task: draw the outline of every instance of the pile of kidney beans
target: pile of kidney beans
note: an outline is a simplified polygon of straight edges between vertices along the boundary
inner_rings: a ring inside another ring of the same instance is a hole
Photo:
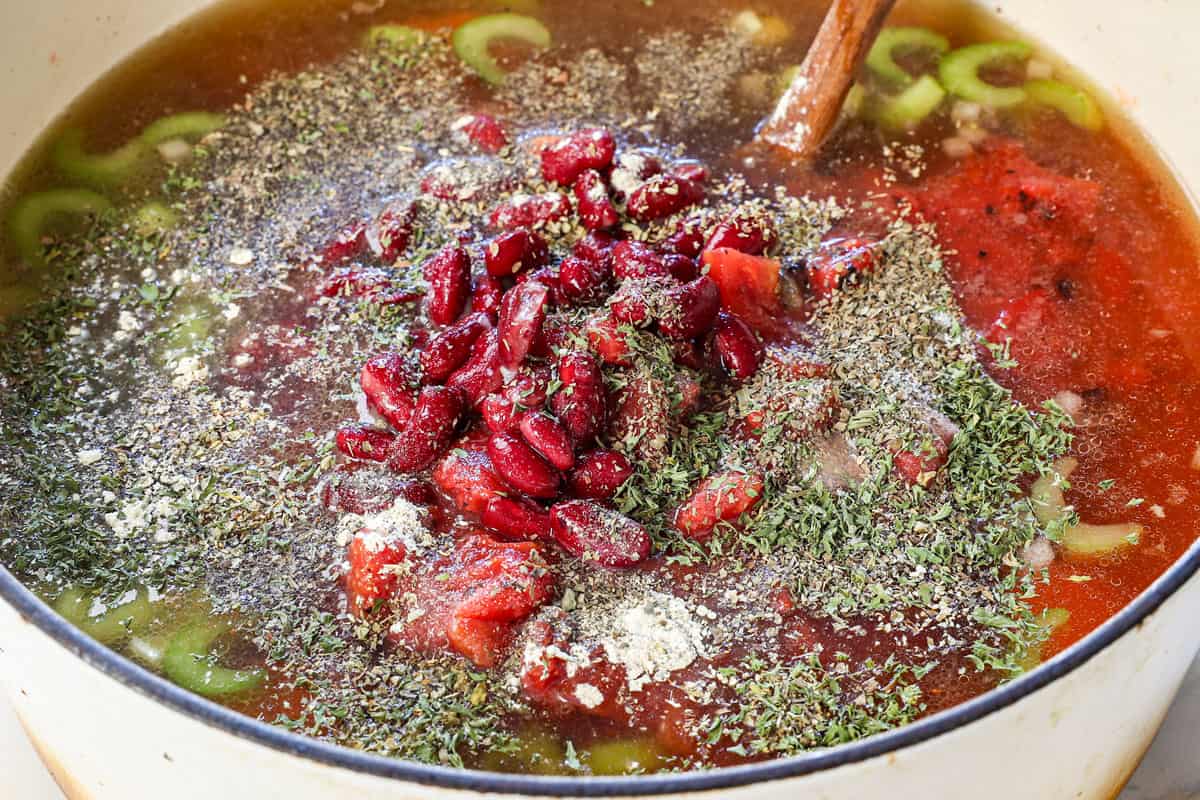
[[[473,244],[477,259],[462,241],[448,244],[421,265],[428,289],[422,294],[395,289],[386,271],[356,263],[370,257],[389,265],[407,251],[416,215],[412,204],[395,206],[340,233],[321,254],[326,271],[321,295],[367,297],[379,303],[422,302],[428,329],[419,336],[419,368],[400,352],[380,352],[363,364],[360,380],[368,405],[389,427],[353,423],[337,431],[336,447],[351,462],[341,468],[353,472],[363,462],[381,462],[403,478],[394,491],[420,504],[435,504],[436,491],[421,476],[428,475],[458,512],[485,528],[494,540],[537,544],[504,562],[524,567],[550,543],[601,568],[628,568],[647,559],[652,540],[642,525],[616,511],[609,502],[634,471],[626,456],[601,445],[615,414],[639,413],[608,396],[603,370],[631,368],[636,358],[622,332],[628,325],[655,334],[668,344],[678,363],[698,370],[715,369],[734,385],[754,377],[765,353],[755,330],[779,311],[776,293],[780,264],[765,255],[777,237],[765,213],[745,208],[718,217],[684,214],[705,200],[706,170],[694,161],[678,161],[668,167],[642,151],[620,152],[610,131],[589,128],[544,141],[539,154],[543,179],[558,190],[509,196],[486,219],[492,238]],[[704,539],[721,520],[733,520],[753,506],[761,495],[763,475],[737,469],[711,476],[675,512],[674,525],[685,535]],[[351,606],[360,613],[396,586],[380,570],[405,557],[403,546],[368,552],[351,545]],[[814,292],[825,296],[852,272],[869,270],[860,242],[848,242],[808,267]],[[453,130],[487,154],[507,147],[507,132],[489,115],[473,115],[457,122]],[[540,230],[573,214],[588,231],[564,257],[555,258]],[[621,222],[649,223],[676,215],[684,218],[655,245],[621,237]],[[590,309],[576,330],[547,318],[555,307]],[[344,510],[369,511],[347,492],[326,489],[326,503]],[[426,179],[422,189],[432,202],[453,202],[455,194],[440,181]],[[491,615],[509,625],[534,611],[524,602]],[[450,642],[478,663],[476,644],[455,642]],[[551,594],[541,582],[538,597]]]

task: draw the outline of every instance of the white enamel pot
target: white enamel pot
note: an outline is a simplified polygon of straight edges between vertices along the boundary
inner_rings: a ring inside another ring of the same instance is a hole
[[[1004,688],[902,729],[827,751],[741,768],[680,775],[596,779],[505,776],[384,760],[319,743],[245,718],[174,687],[80,635],[0,568],[0,681],[36,748],[70,798],[239,800],[341,798],[470,798],[510,796],[625,796],[642,795],[879,800],[968,796],[976,800],[1098,800],[1115,796],[1147,748],[1200,644],[1200,544],[1123,611],[1070,650]],[[1200,76],[1200,53],[1193,40],[1200,27],[1200,4],[1192,0],[988,0],[1019,29],[1051,46],[1127,107],[1185,187],[1200,187]],[[93,79],[140,44],[207,4],[204,0],[42,0],[33,4],[7,0],[0,12],[0,173],[6,173],[47,123]],[[3,791],[4,754],[0,754],[0,795]]]

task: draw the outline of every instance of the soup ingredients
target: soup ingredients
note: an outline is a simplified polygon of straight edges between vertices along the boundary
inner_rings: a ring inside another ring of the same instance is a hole
[[[504,81],[505,72],[490,52],[490,45],[497,40],[517,40],[536,48],[548,48],[551,43],[551,35],[547,28],[536,18],[520,14],[502,13],[478,17],[458,27],[453,34],[453,46],[459,57],[486,81],[497,85]]]
[[[23,196],[13,207],[10,218],[10,230],[15,246],[23,259],[28,265],[39,266],[44,265],[42,237],[50,225],[62,218],[94,216],[109,210],[112,206],[111,202],[101,194],[87,189],[53,189]]]
[[[1103,116],[1095,101],[1084,91],[1055,80],[1047,79],[1026,81],[1023,87],[1029,102],[1053,108],[1064,114],[1073,124],[1088,130],[1097,131],[1103,127]]]
[[[959,97],[993,108],[1006,108],[1021,104],[1026,98],[1026,91],[1020,86],[999,86],[989,83],[980,76],[981,68],[1001,62],[1024,62],[1031,54],[1032,48],[1023,42],[1015,41],[998,41],[971,45],[954,50],[943,57],[939,65],[939,77],[946,90]]]
[[[875,74],[888,83],[897,87],[903,88],[912,84],[915,78],[895,60],[898,54],[908,55],[917,52],[940,55],[950,49],[949,42],[947,38],[927,28],[915,27],[885,27],[878,34],[868,53],[865,63]]]
[[[217,663],[213,648],[214,644],[232,629],[228,623],[212,619],[202,619],[181,629],[170,641],[162,655],[162,666],[167,675],[180,686],[208,697],[218,697],[244,693],[262,686],[265,676],[261,669],[245,670],[232,669]]]

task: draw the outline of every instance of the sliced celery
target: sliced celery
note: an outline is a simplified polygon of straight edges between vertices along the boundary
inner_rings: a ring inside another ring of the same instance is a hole
[[[172,229],[179,223],[179,214],[161,201],[149,201],[137,209],[132,218],[132,224],[135,230],[139,235],[147,237],[163,233]]]
[[[1060,460],[1054,464],[1052,470],[1035,481],[1030,490],[1030,501],[1035,517],[1044,526],[1061,520],[1065,514],[1065,500],[1062,486],[1079,464],[1075,458],[1068,457]]]
[[[147,125],[138,137],[146,146],[153,147],[173,139],[197,140],[226,125],[227,119],[223,114],[201,111],[179,113],[163,117]]]
[[[842,114],[847,117],[857,117],[862,113],[867,97],[866,91],[863,85],[859,83],[855,83],[848,91],[842,107]]]
[[[1067,552],[1077,555],[1089,556],[1100,555],[1127,546],[1136,544],[1144,528],[1136,523],[1090,524],[1077,521],[1073,524],[1066,524],[1061,527],[1060,543]],[[1042,476],[1032,485],[1030,492],[1030,503],[1035,516],[1040,523],[1048,528],[1068,520],[1068,511],[1063,492],[1063,485],[1079,464],[1075,458],[1064,458],[1057,462],[1050,473]]]
[[[62,592],[54,603],[55,610],[83,632],[104,644],[111,644],[143,629],[154,617],[154,609],[145,590],[139,589],[132,598],[118,605],[101,609],[98,613],[92,613],[93,597],[78,587],[70,587]]]
[[[877,120],[885,127],[898,130],[906,130],[914,128],[939,107],[946,95],[945,89],[932,76],[924,75],[898,94],[883,99],[877,111]]]
[[[1070,611],[1064,608],[1056,607],[1047,609],[1037,618],[1036,623],[1040,631],[1037,643],[1030,646],[1024,653],[1018,662],[1022,670],[1027,672],[1040,664],[1043,659],[1043,649],[1046,642],[1056,629],[1067,623],[1070,618]]]
[[[248,670],[238,670],[218,665],[212,652],[213,643],[232,629],[229,623],[212,619],[203,619],[183,628],[170,640],[162,654],[162,667],[165,674],[179,686],[205,696],[216,697],[246,692],[262,686],[266,674],[260,669]]]
[[[452,39],[454,49],[462,61],[489,83],[498,84],[503,82],[506,74],[490,53],[489,48],[492,42],[503,39],[513,39],[523,41],[537,48],[548,48],[551,43],[551,35],[547,28],[535,18],[519,14],[501,13],[474,18],[455,30]]]
[[[1062,537],[1062,545],[1069,552],[1076,555],[1092,556],[1105,554],[1137,543],[1143,531],[1143,527],[1136,523],[1117,523],[1101,525],[1081,523],[1064,527]]]
[[[96,214],[109,210],[112,206],[109,200],[96,192],[85,189],[53,189],[27,195],[18,200],[10,215],[10,232],[13,242],[22,258],[31,266],[41,266],[44,262],[41,238],[49,224],[57,217]]]
[[[108,153],[94,154],[85,152],[83,148],[84,133],[81,129],[73,128],[65,131],[52,148],[51,159],[56,168],[65,176],[93,187],[105,188],[119,185],[129,180],[137,171],[148,150],[142,141],[135,139]]]
[[[385,24],[370,27],[364,37],[364,44],[368,47],[385,47],[400,50],[414,50],[425,40],[425,34],[421,31],[411,27],[395,24]]]
[[[939,66],[939,76],[944,87],[950,92],[967,100],[996,108],[1012,107],[1023,102],[1026,96],[1025,90],[1019,86],[1001,87],[986,83],[979,75],[980,69],[988,64],[1005,60],[1026,60],[1032,51],[1028,44],[1017,41],[997,41],[971,45],[951,51],[942,57]]]
[[[1050,107],[1059,111],[1071,122],[1077,126],[1088,130],[1097,131],[1103,127],[1103,117],[1099,107],[1087,93],[1080,89],[1058,81],[1049,79],[1027,81],[1023,86],[1029,102]]]
[[[898,51],[910,51],[927,50],[939,55],[949,50],[949,42],[947,38],[929,29],[920,27],[885,27],[878,35],[866,59],[867,66],[884,81],[902,87],[907,86],[914,81],[914,77],[900,66],[895,60],[895,56]]]

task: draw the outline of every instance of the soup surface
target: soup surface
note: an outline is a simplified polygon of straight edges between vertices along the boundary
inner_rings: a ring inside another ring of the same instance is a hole
[[[0,561],[89,634],[187,688],[265,721],[367,751],[422,761],[535,773],[606,774],[713,767],[777,757],[859,739],[957,704],[1022,673],[1086,635],[1148,585],[1192,543],[1200,516],[1197,261],[1190,216],[1156,166],[1069,70],[957,3],[902,3],[864,66],[835,136],[809,165],[752,142],[816,30],[824,4],[809,2],[412,3],[308,1],[222,7],[185,25],[100,82],[48,132],[7,187],[0,295]]]

